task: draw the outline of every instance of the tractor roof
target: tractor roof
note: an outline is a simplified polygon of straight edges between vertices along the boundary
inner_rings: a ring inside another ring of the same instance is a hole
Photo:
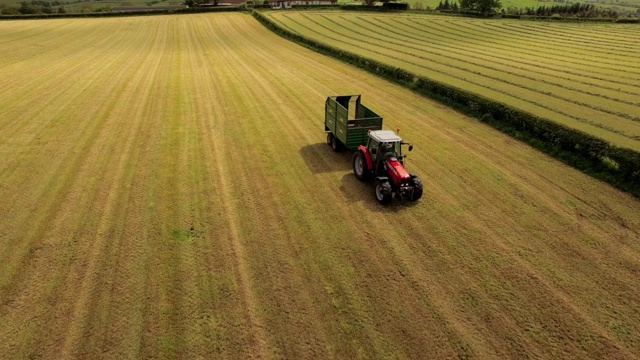
[[[369,134],[371,138],[380,142],[398,142],[403,140],[393,131],[391,130],[374,130],[376,131],[371,131]]]

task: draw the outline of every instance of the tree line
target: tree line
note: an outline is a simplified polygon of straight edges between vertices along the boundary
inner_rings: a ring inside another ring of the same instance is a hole
[[[618,14],[617,11],[610,9],[600,8],[592,4],[578,3],[573,4],[546,6],[541,6],[537,8],[530,7],[522,8],[512,8],[508,9],[508,14],[547,17],[555,16],[566,17],[593,18],[617,18]]]
[[[516,7],[503,8],[499,0],[459,0],[459,3],[454,0],[441,0],[435,10],[442,12],[465,13],[480,13],[486,15],[500,12],[504,14],[524,16],[551,17],[568,18],[568,17],[589,19],[598,18],[602,18],[617,19],[620,15],[616,10],[599,7],[593,4],[583,3],[578,3],[547,6],[531,7],[520,8]],[[432,9],[417,1],[411,9],[421,11]]]
[[[41,14],[66,13],[66,10],[62,3],[58,1],[53,1],[51,2],[47,1],[33,0],[29,2],[25,1],[21,2],[19,7],[5,7],[1,9],[1,13],[4,15],[31,14]]]
[[[436,10],[445,11],[451,11],[456,12],[460,11],[458,3],[454,1],[455,2],[450,3],[449,0],[445,0],[444,2],[441,0],[439,4],[436,8]]]
[[[457,13],[461,12],[472,13],[480,13],[485,15],[497,12],[502,6],[501,2],[498,0],[459,0],[460,2],[445,0],[441,0],[435,10],[443,12],[450,12]],[[412,8],[415,10],[425,10],[424,6],[419,2]],[[426,10],[431,10],[427,8]]]

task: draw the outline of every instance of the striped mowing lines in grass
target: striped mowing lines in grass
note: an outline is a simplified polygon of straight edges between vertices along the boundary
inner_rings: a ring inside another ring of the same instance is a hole
[[[637,358],[640,354],[640,289],[637,271],[640,266],[640,202],[480,123],[414,93],[277,37],[247,14],[196,14],[192,15],[0,22],[3,46],[11,58],[0,57],[0,340],[0,358],[17,358],[443,358],[472,357],[483,358]],[[332,152],[325,143],[322,122],[326,95],[363,93],[363,101],[384,116],[387,128],[401,128],[404,137],[415,145],[406,166],[425,180],[425,194],[421,202],[381,208],[374,199],[372,186],[358,182],[351,172],[350,154]]]
[[[289,29],[322,42],[477,93],[600,137],[618,145],[640,150],[640,50],[637,46],[640,30],[637,26],[601,24],[553,24],[504,20],[483,20],[415,15],[396,15],[329,12],[272,12],[267,15]]]

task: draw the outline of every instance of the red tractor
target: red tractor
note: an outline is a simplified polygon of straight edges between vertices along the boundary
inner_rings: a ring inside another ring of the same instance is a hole
[[[417,201],[423,194],[423,185],[417,175],[408,173],[403,164],[402,145],[406,145],[397,134],[389,130],[382,130],[383,118],[361,103],[361,95],[329,96],[325,103],[325,131],[327,135],[327,142],[335,152],[345,148],[354,152],[353,165],[354,174],[361,181],[375,181],[375,193],[377,201],[381,204],[388,204],[392,199],[394,193],[402,199]],[[412,151],[413,145],[408,144],[408,150]]]
[[[373,180],[375,184],[375,193],[376,199],[380,204],[385,205],[391,201],[394,193],[402,199],[416,201],[422,197],[423,187],[421,180],[417,175],[408,173],[404,166],[404,157],[402,153],[402,145],[408,145],[408,152],[414,148],[411,144],[404,143],[398,135],[390,130],[369,131],[369,138],[366,146],[360,145],[354,155],[353,160],[353,170],[356,177],[360,180],[365,182]]]

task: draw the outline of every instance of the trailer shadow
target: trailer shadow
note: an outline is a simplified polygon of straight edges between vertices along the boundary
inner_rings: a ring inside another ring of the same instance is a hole
[[[363,202],[369,211],[384,212],[396,212],[416,206],[421,201],[425,200],[424,196],[419,202],[406,201],[401,201],[398,197],[394,197],[393,201],[389,204],[385,206],[379,204],[375,198],[375,188],[373,183],[365,183],[360,181],[351,173],[344,175],[341,180],[341,184],[340,189],[343,194],[349,201],[356,202]]]
[[[312,173],[316,174],[317,173],[340,172],[350,170],[352,166],[352,153],[345,150],[338,152],[334,152],[329,145],[324,142],[307,145],[302,147],[299,150],[301,156]]]

